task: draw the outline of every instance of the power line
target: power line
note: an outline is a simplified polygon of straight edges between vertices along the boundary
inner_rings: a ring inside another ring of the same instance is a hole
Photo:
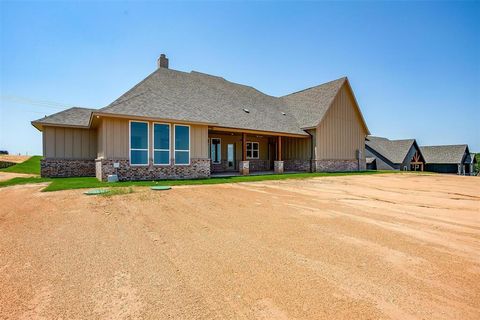
[[[74,105],[51,101],[35,99],[25,97],[10,95],[1,95],[0,100],[7,102],[30,105],[31,106],[36,106],[45,108],[49,108],[53,109],[62,110],[76,106]]]

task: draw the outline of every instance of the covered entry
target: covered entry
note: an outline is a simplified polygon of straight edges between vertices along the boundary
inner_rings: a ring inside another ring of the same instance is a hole
[[[231,129],[209,128],[208,137],[208,150],[211,161],[211,173],[235,173],[246,174],[258,172],[268,173],[269,172],[283,173],[284,169],[284,154],[288,154],[295,160],[295,150],[287,149],[292,140],[299,139],[307,141],[305,137],[301,138],[297,138],[286,135],[275,135],[271,133],[242,132],[241,130]],[[285,141],[286,141],[287,153],[284,148]]]
[[[417,151],[416,151],[411,160],[410,165],[410,171],[424,171],[424,160],[420,153]]]

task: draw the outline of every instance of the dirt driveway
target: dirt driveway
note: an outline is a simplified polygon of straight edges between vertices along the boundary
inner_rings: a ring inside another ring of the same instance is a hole
[[[145,188],[135,188],[136,193],[109,197],[86,197],[80,190],[48,193],[41,193],[36,185],[0,188],[0,319],[369,319],[480,319],[480,178],[433,175],[395,174],[384,175],[337,177],[210,186],[177,187],[169,191],[155,192]]]

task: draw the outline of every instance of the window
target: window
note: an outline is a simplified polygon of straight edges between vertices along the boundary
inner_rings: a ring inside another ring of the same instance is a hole
[[[154,148],[153,153],[153,163],[156,165],[170,165],[170,125],[168,124],[154,123],[153,128],[153,144]]]
[[[149,127],[147,122],[142,122],[130,121],[130,165],[148,165],[148,160],[149,140],[148,135]]]
[[[259,143],[257,142],[247,142],[246,150],[247,154],[247,159],[258,159],[259,157]]]
[[[214,164],[218,164],[221,163],[221,139],[219,138],[212,138],[211,141],[211,157],[212,161]]]
[[[175,164],[182,165],[190,165],[190,126],[186,125],[174,125],[174,152]]]

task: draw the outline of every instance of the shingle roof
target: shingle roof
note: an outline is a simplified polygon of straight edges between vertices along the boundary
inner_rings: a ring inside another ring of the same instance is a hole
[[[415,139],[394,140],[390,140],[386,138],[373,136],[368,136],[365,141],[366,145],[377,152],[390,161],[395,164],[401,164],[404,160],[413,144],[415,143]]]
[[[32,121],[33,126],[42,125],[64,125],[68,126],[89,127],[89,123],[91,114],[96,109],[83,108],[77,107],[73,107],[54,114]]]
[[[282,100],[289,106],[289,110],[293,113],[301,128],[315,127],[323,118],[338,92],[347,79],[346,77],[342,77],[342,78],[332,81],[281,97]]]
[[[366,157],[366,164],[372,164],[376,159],[375,157]]]
[[[303,131],[293,115],[282,99],[267,95],[251,87],[230,82],[222,78],[197,72],[188,73],[164,68],[159,68],[137,85],[108,106],[99,110],[98,113],[106,113],[198,122],[202,122],[224,127],[238,128],[296,134],[309,135]],[[243,110],[248,109],[248,113]]]
[[[189,73],[165,68],[159,68],[109,105],[101,109],[72,108],[56,114],[31,122],[37,127],[43,124],[80,126],[88,127],[91,113],[131,116],[204,123],[215,126],[292,134],[309,136],[303,129],[316,126],[323,118],[342,85],[349,82],[346,77],[281,97],[275,97],[264,94],[252,87],[231,82],[219,77],[193,71]]]
[[[426,163],[439,164],[461,164],[466,151],[468,153],[468,147],[465,143],[461,145],[450,145],[428,146],[421,146],[420,148],[423,155],[425,159]]]

